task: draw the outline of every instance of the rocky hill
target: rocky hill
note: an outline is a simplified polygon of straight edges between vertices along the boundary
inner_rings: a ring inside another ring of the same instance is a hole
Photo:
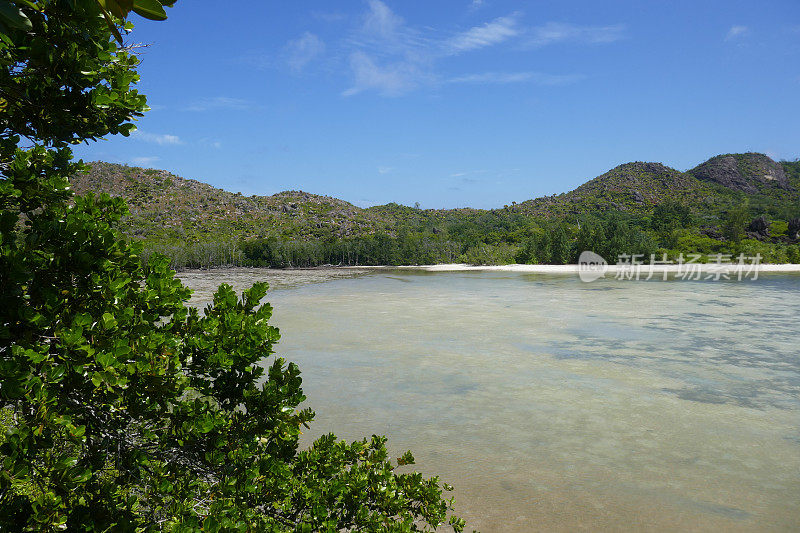
[[[684,173],[659,163],[637,162],[623,164],[567,193],[534,199],[518,205],[519,210],[532,215],[550,217],[576,216],[586,212],[616,210],[642,215],[652,210],[654,206],[667,200],[676,200],[691,207],[694,212],[702,216],[711,217],[718,215],[732,206],[746,201],[758,209],[775,216],[785,216],[785,212],[800,206],[800,179],[797,175],[800,162],[775,162],[766,155],[757,153],[718,155]]]
[[[378,216],[339,199],[297,191],[287,191],[269,196],[244,196],[239,193],[232,193],[195,180],[182,178],[163,170],[148,169],[101,162],[92,162],[89,171],[74,177],[72,181],[73,188],[79,195],[89,191],[103,192],[126,199],[131,212],[125,221],[126,228],[132,235],[145,237],[160,236],[171,238],[201,239],[205,235],[228,235],[243,238],[250,238],[274,235],[303,239],[342,237],[382,229],[387,225],[387,221]]]
[[[773,189],[792,190],[789,179],[782,165],[774,161],[764,154],[754,153],[746,153],[744,154],[727,154],[714,157],[690,170],[687,174],[705,182],[715,183],[732,190],[739,191],[750,194],[755,194],[767,189]]]
[[[567,193],[525,201],[519,207],[525,212],[535,215],[546,216],[570,216],[595,211],[618,210],[636,212],[651,210],[654,206],[668,199],[677,200],[688,205],[697,206],[704,205],[715,192],[691,176],[659,163],[647,162],[634,162],[621,165],[613,169]]]
[[[244,239],[272,236],[297,240],[321,240],[378,233],[394,234],[398,226],[439,220],[456,221],[519,216],[549,218],[571,218],[589,213],[617,210],[637,215],[647,214],[657,205],[667,200],[676,200],[690,207],[696,215],[711,219],[746,200],[760,212],[787,220],[800,209],[800,162],[777,163],[762,153],[718,155],[684,173],[659,163],[637,162],[623,164],[566,193],[529,200],[494,210],[464,209],[421,210],[396,204],[390,204],[363,209],[339,199],[297,191],[288,191],[269,196],[242,196],[164,171],[99,162],[90,163],[90,171],[73,178],[75,192],[99,191],[126,198],[131,211],[123,229],[134,236],[155,240],[202,240],[220,236]]]

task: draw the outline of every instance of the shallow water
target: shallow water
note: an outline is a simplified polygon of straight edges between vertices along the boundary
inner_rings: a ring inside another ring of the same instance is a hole
[[[275,308],[273,323],[282,329],[278,353],[301,366],[309,405],[318,413],[307,440],[331,431],[346,439],[386,433],[393,456],[411,448],[417,460],[416,468],[456,485],[457,513],[481,531],[675,531],[800,531],[800,391],[800,275],[763,275],[758,281],[597,281],[586,285],[574,277],[502,272],[334,271],[285,272],[236,270],[181,274],[188,284],[199,289],[194,303],[207,301],[212,286],[227,280],[239,289],[260,279],[279,283],[268,299]]]

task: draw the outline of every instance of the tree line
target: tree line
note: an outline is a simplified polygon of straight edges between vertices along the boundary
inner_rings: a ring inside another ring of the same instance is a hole
[[[315,240],[299,240],[275,236],[245,240],[226,239],[189,242],[147,243],[144,256],[157,252],[168,257],[173,268],[210,268],[228,266],[284,268],[304,268],[328,265],[343,266],[388,266],[463,263],[479,265],[512,264],[575,264],[583,251],[592,251],[614,263],[619,256],[637,254],[676,257],[681,253],[730,253],[759,253],[767,260],[775,262],[800,262],[800,248],[787,237],[781,242],[760,242],[746,237],[752,214],[747,203],[731,207],[720,222],[719,235],[711,237],[698,230],[699,222],[688,207],[673,200],[656,206],[649,216],[636,216],[629,213],[615,211],[585,215],[573,221],[533,219],[520,216],[502,219],[488,215],[466,220],[416,221],[399,227],[396,234],[378,233],[340,238],[331,237]]]

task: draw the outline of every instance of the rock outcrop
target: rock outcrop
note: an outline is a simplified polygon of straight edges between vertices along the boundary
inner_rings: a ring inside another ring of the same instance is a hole
[[[769,237],[770,233],[769,229],[770,225],[769,221],[767,220],[765,216],[760,216],[755,219],[751,221],[747,228],[748,235],[754,238],[761,239]]]
[[[788,229],[787,234],[789,238],[795,240],[800,238],[800,218],[795,218],[788,221]]]
[[[727,154],[714,157],[696,167],[688,172],[699,180],[718,184],[730,189],[750,194],[757,193],[762,187],[772,187],[784,189],[791,189],[789,182],[782,166],[764,154],[756,153],[747,153],[743,154]]]

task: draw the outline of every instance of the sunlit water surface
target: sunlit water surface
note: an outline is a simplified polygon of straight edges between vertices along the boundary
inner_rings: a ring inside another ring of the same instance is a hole
[[[416,468],[456,485],[457,513],[468,520],[468,527],[488,531],[676,531],[799,531],[800,523],[800,275],[763,275],[758,281],[599,281],[583,284],[575,277],[499,272],[430,273],[406,270],[353,272],[343,270],[283,272],[241,269],[181,274],[188,285],[197,289],[194,304],[207,302],[214,286],[226,280],[239,290],[260,279],[276,287],[269,295],[282,336],[277,352],[301,366],[308,403],[318,413],[305,442],[329,431],[348,439],[386,433],[393,456],[411,448],[417,460]]]

